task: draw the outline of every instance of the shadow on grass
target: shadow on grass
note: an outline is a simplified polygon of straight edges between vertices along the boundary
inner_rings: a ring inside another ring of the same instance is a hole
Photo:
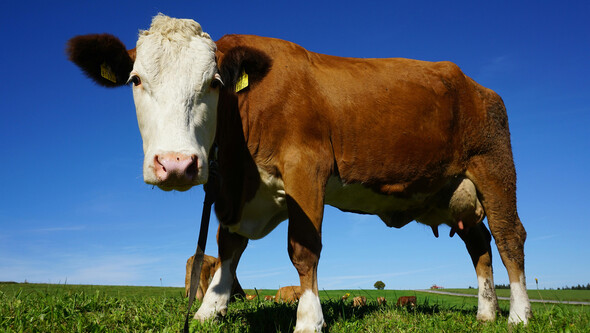
[[[217,323],[226,328],[221,328],[220,331],[234,331],[265,332],[293,332],[296,320],[297,304],[279,303],[260,301],[239,302],[230,306],[228,313],[225,317],[217,319]],[[321,302],[325,322],[327,327],[331,327],[338,322],[355,322],[362,321],[367,317],[384,312],[395,312],[410,315],[421,315],[432,316],[442,313],[453,313],[476,317],[477,313],[477,307],[469,306],[453,306],[436,304],[429,304],[426,298],[423,303],[413,307],[398,307],[394,305],[380,305],[374,301],[370,301],[363,307],[353,307],[351,300],[325,300]],[[499,311],[499,316],[508,316],[508,311]]]

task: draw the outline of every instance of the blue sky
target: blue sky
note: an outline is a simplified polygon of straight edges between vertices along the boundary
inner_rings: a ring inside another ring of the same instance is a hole
[[[65,57],[64,46],[69,37],[80,34],[109,32],[118,36],[130,48],[134,46],[139,29],[148,29],[151,18],[159,12],[172,16],[196,19],[215,40],[228,33],[254,34],[287,39],[319,53],[356,57],[404,57],[432,61],[449,60],[458,64],[468,76],[501,94],[508,109],[518,180],[518,209],[529,236],[525,246],[528,288],[535,288],[534,278],[538,278],[540,289],[590,282],[589,222],[587,217],[590,159],[590,25],[590,4],[586,1],[496,1],[483,4],[473,1],[391,1],[375,2],[319,1],[275,2],[251,1],[133,2],[111,1],[46,2],[12,1],[2,5],[0,24],[2,40],[0,94],[0,181],[0,281],[82,284],[151,285],[183,286],[185,260],[194,252],[203,197],[202,186],[186,192],[164,192],[142,183],[142,149],[130,88],[104,89],[92,83]],[[376,217],[343,213],[328,207],[323,224],[323,250],[319,268],[320,289],[371,288],[377,279],[385,282],[388,289],[426,288],[435,283],[447,287],[477,286],[475,273],[465,247],[458,237],[448,238],[448,227],[441,227],[441,238],[435,239],[429,227],[412,223],[401,229],[389,229]],[[238,277],[245,288],[274,288],[298,283],[297,275],[288,258],[286,222],[264,239],[250,242],[238,267]],[[495,283],[508,283],[507,273],[494,249]],[[217,254],[214,219],[209,235],[207,254]]]

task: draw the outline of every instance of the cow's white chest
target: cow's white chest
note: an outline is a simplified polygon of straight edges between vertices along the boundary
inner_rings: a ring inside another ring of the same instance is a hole
[[[261,182],[255,197],[243,207],[241,219],[239,223],[229,227],[230,231],[241,235],[249,239],[258,239],[262,238],[272,231],[274,228],[288,217],[285,192],[283,182],[281,179],[272,176],[266,172],[259,169]]]

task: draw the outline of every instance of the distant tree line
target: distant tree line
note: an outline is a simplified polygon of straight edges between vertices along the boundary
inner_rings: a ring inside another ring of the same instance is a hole
[[[588,285],[582,285],[578,284],[577,286],[570,286],[572,287],[566,286],[561,288],[557,288],[557,290],[590,290],[590,283],[586,284]]]
[[[590,290],[590,283],[586,284],[588,285],[583,285],[579,284],[576,286],[570,286],[572,287],[567,286],[560,288],[558,286],[557,290]],[[510,285],[508,284],[496,284],[494,289],[510,289]],[[471,286],[469,286],[469,289],[475,289]],[[551,290],[554,288],[548,288]]]

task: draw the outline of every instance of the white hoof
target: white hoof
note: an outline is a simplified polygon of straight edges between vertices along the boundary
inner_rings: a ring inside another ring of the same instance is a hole
[[[530,302],[526,290],[526,286],[525,282],[524,275],[520,277],[520,282],[515,282],[510,284],[511,290],[511,299],[510,312],[508,322],[511,325],[523,323],[525,326],[528,324],[528,320],[531,316],[531,311]]]
[[[220,308],[213,307],[209,307],[201,306],[193,318],[202,322],[215,318],[219,315],[225,315],[227,311],[227,307],[218,307]]]
[[[478,293],[478,304],[477,319],[481,321],[494,321],[496,318],[496,311],[498,307],[497,299],[495,291],[493,285],[493,278],[488,278],[478,277],[479,292]]]
[[[294,333],[310,333],[321,332],[324,322],[323,315],[319,298],[310,290],[306,290],[300,298],[297,313],[297,321]]]
[[[229,271],[230,261],[222,262],[221,268],[217,270],[212,279],[210,285],[205,294],[201,306],[193,318],[202,322],[214,318],[218,315],[225,315],[227,312],[227,307],[231,290],[231,287],[233,283],[233,277]]]

